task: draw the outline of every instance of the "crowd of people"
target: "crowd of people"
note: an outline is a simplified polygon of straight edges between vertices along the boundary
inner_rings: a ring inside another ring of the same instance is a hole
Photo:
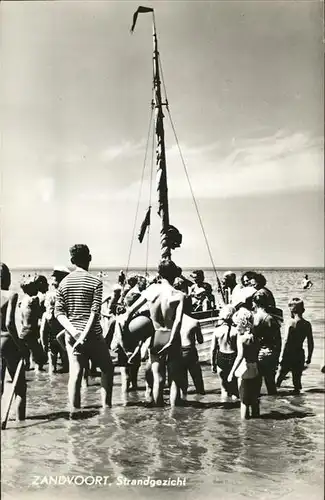
[[[26,370],[42,371],[47,363],[50,374],[58,372],[58,360],[61,360],[61,372],[69,372],[68,395],[71,419],[78,418],[81,406],[81,388],[83,380],[86,384],[89,374],[101,374],[102,409],[111,408],[114,371],[114,365],[120,366],[122,394],[126,402],[129,390],[138,390],[138,374],[141,363],[145,361],[146,402],[158,406],[164,405],[164,387],[169,386],[171,406],[183,405],[186,400],[188,389],[188,373],[192,378],[196,392],[205,395],[204,382],[197,348],[204,340],[197,314],[212,311],[216,319],[211,344],[211,369],[220,379],[222,400],[240,400],[242,418],[258,417],[261,388],[264,379],[268,395],[274,395],[290,371],[295,393],[299,395],[304,367],[311,362],[314,345],[311,323],[303,318],[304,304],[300,298],[293,298],[288,304],[291,317],[284,346],[281,341],[282,311],[276,307],[275,299],[263,275],[252,271],[245,272],[237,283],[235,272],[226,272],[218,289],[221,300],[217,299],[202,270],[196,270],[186,279],[181,269],[172,260],[161,260],[157,275],[150,280],[146,276],[128,275],[121,271],[110,295],[103,298],[103,281],[89,272],[91,257],[88,245],[78,244],[70,248],[71,262],[75,269],[60,267],[54,268],[50,285],[43,275],[24,276],[21,283],[22,297],[10,290],[11,275],[7,266],[1,263],[1,329],[2,391],[6,367],[12,379],[20,360],[24,358],[24,366],[20,373],[15,390],[16,418],[24,421],[26,414]],[[308,352],[306,360],[303,345],[306,339]]]

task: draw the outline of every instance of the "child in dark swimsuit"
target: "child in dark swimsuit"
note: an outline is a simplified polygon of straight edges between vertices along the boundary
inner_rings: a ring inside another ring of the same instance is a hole
[[[305,355],[303,347],[304,341],[307,340],[308,354],[306,364],[310,364],[314,346],[312,330],[311,324],[302,317],[305,310],[303,301],[298,298],[293,298],[288,304],[291,314],[291,320],[288,326],[287,338],[283,350],[282,359],[280,363],[281,367],[277,381],[277,387],[279,387],[289,371],[292,373],[292,379],[294,387],[294,393],[299,394],[302,387],[301,384],[301,380],[305,362]]]
[[[56,338],[57,335],[63,330],[62,326],[54,316],[55,300],[55,293],[51,292],[46,295],[45,302],[45,312],[44,312],[41,320],[40,335],[41,342],[45,353],[47,353],[48,357],[49,367],[49,373],[57,373],[57,365],[58,355],[61,351],[61,347]]]

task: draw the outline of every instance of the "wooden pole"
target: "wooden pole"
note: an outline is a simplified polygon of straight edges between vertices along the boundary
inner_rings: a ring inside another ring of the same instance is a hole
[[[7,424],[8,420],[11,406],[15,392],[18,381],[24,362],[23,357],[19,362],[14,376],[10,390],[10,395],[6,406],[4,412],[1,423],[1,429],[5,431]]]

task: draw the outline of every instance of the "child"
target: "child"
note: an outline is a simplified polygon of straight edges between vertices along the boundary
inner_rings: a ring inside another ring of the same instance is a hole
[[[29,277],[24,278],[21,284],[21,288],[24,293],[20,306],[21,312],[21,319],[22,327],[20,336],[25,343],[32,354],[32,359],[35,366],[35,371],[43,370],[43,365],[45,361],[44,357],[45,357],[43,350],[39,342],[39,330],[40,308],[39,300],[37,296],[38,290],[37,277],[27,276]]]
[[[236,310],[231,305],[225,305],[220,312],[219,317],[223,322],[215,328],[212,340],[211,351],[211,367],[213,372],[217,372],[220,379],[222,401],[226,401],[229,396],[234,400],[238,398],[239,394],[238,393],[237,380],[234,376],[230,384],[227,380],[237,354],[236,342],[237,336],[237,332],[232,323],[232,317]]]
[[[294,393],[299,394],[302,387],[301,384],[301,379],[305,362],[305,355],[303,347],[304,341],[307,339],[308,354],[306,364],[310,364],[314,346],[312,330],[311,324],[302,317],[305,310],[303,301],[299,298],[293,298],[288,305],[291,314],[291,318],[288,328],[287,338],[284,346],[280,371],[277,381],[277,387],[280,387],[288,372],[292,371],[292,379],[294,387]]]
[[[228,382],[231,383],[234,375],[238,378],[239,391],[241,403],[241,419],[247,419],[250,417],[259,417],[260,412],[259,407],[260,378],[257,367],[258,355],[258,345],[257,341],[253,335],[253,314],[245,308],[241,308],[233,317],[233,321],[236,325],[237,329],[237,357],[228,376]]]
[[[48,354],[49,370],[50,374],[57,372],[57,361],[58,355],[60,351],[60,346],[56,338],[56,337],[62,330],[62,326],[54,316],[55,300],[55,293],[51,292],[48,292],[45,298],[45,311],[42,316],[40,330],[40,337],[44,352]]]
[[[36,281],[38,292],[37,294],[38,296],[40,308],[40,320],[43,315],[46,309],[45,302],[46,293],[48,292],[49,287],[48,282],[46,277],[42,275],[38,275],[36,279]]]

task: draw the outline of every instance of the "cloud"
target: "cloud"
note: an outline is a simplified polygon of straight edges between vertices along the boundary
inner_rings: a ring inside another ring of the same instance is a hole
[[[99,157],[102,162],[110,162],[119,158],[127,158],[131,157],[136,154],[143,153],[144,155],[144,142],[134,143],[128,141],[124,141],[118,145],[114,145],[107,148],[100,153]]]
[[[194,193],[197,198],[224,198],[255,195],[266,193],[293,192],[321,188],[323,184],[323,141],[319,138],[312,138],[301,132],[289,135],[281,131],[274,135],[255,140],[251,139],[234,141],[237,147],[229,152],[223,152],[221,147],[216,143],[197,148],[182,146],[182,152]],[[168,166],[169,192],[170,198],[190,198],[191,194],[182,165],[177,147],[173,147],[166,152]],[[114,193],[114,198],[129,200],[137,198],[139,190],[139,180]],[[149,184],[146,180],[143,186],[143,193],[149,192]]]

